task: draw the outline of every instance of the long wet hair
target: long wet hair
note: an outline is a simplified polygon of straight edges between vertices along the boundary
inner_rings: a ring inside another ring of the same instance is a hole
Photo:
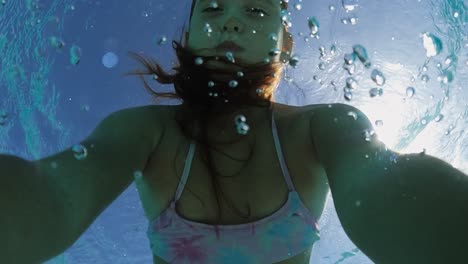
[[[185,30],[184,25],[179,41],[173,41],[172,45],[180,64],[172,69],[176,71],[175,75],[166,73],[156,61],[133,52],[129,52],[130,56],[140,62],[145,69],[128,73],[124,75],[138,75],[143,82],[145,90],[152,96],[155,103],[161,98],[174,98],[182,101],[181,111],[176,114],[176,120],[181,130],[185,136],[201,145],[202,160],[208,167],[214,188],[218,207],[218,216],[215,227],[219,225],[221,217],[220,197],[226,201],[229,207],[239,214],[244,219],[249,219],[251,215],[251,207],[247,204],[247,215],[243,213],[232,205],[232,200],[223,193],[218,177],[226,178],[236,176],[245,167],[252,156],[253,148],[246,160],[235,158],[221,151],[217,150],[216,145],[223,144],[232,144],[242,139],[243,135],[241,133],[238,138],[227,142],[214,142],[208,139],[206,133],[206,125],[218,116],[231,113],[245,106],[254,106],[262,108],[270,108],[273,100],[273,94],[280,81],[284,66],[288,62],[268,62],[247,65],[240,60],[236,59],[235,65],[242,67],[241,73],[218,69],[207,69],[203,62],[211,60],[217,60],[232,63],[228,58],[211,56],[196,56],[193,50],[186,48],[187,40],[183,38]],[[210,149],[229,157],[234,160],[246,163],[239,172],[232,175],[224,175],[216,169],[211,158]],[[148,84],[144,78],[145,75],[152,75],[153,79],[162,84],[174,84],[175,93],[155,92]],[[220,74],[231,74],[231,80],[216,78]],[[287,10],[288,2],[281,1],[281,10]],[[191,7],[190,22],[192,17],[196,1],[194,0]],[[283,24],[287,31],[287,24]]]

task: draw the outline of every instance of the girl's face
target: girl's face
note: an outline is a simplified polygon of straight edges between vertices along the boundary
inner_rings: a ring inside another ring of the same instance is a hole
[[[206,56],[226,56],[226,51],[222,51],[215,49],[218,45],[226,41],[231,41],[242,47],[244,51],[232,51],[234,59],[246,64],[266,63],[268,58],[271,62],[279,62],[288,57],[287,51],[291,52],[292,46],[292,37],[288,37],[281,20],[280,0],[196,0],[190,25],[189,30],[186,34],[188,48],[192,49],[197,55]],[[277,49],[277,55],[272,56],[272,52]],[[216,65],[217,61],[210,61]],[[287,49],[282,52],[283,46]]]

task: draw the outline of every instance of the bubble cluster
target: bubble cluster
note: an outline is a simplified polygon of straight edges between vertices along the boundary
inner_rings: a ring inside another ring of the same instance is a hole
[[[247,120],[245,116],[243,115],[238,115],[234,118],[235,126],[236,124],[237,133],[241,135],[247,135],[250,129],[249,125],[247,124]]]

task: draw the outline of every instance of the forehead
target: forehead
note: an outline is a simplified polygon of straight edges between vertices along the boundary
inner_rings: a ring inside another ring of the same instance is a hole
[[[269,5],[274,6],[278,5],[279,7],[279,0],[231,0],[231,1],[240,2],[244,2],[246,3],[251,2],[255,2],[264,3]],[[229,1],[230,0],[201,0],[197,1],[201,4],[204,3],[209,3],[214,1],[217,2]]]

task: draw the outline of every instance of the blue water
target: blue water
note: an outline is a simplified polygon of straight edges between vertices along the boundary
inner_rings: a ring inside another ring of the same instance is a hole
[[[402,153],[425,152],[446,161],[464,172],[468,172],[468,139],[467,134],[468,102],[468,11],[464,0],[394,0],[390,1],[324,0],[306,1],[290,0],[291,23],[295,41],[296,67],[290,67],[275,96],[280,104],[303,105],[321,103],[346,103],[359,108],[373,121],[379,138],[390,148]],[[1,0],[0,7],[0,152],[19,156],[31,160],[47,156],[62,150],[83,140],[106,115],[119,109],[151,104],[151,99],[143,89],[141,81],[134,77],[122,77],[122,73],[140,67],[126,55],[128,51],[142,52],[157,59],[169,71],[175,58],[170,42],[179,36],[181,27],[187,19],[190,1],[83,1],[61,0],[37,1]],[[151,263],[151,253],[145,233],[147,222],[133,183],[91,226],[70,249],[46,263]],[[314,245],[311,263],[327,263],[363,264],[372,263],[346,236],[337,217],[330,195],[324,214],[320,220],[321,240]],[[154,85],[160,90],[171,91],[172,87]],[[177,101],[168,101],[163,104],[173,104]]]

